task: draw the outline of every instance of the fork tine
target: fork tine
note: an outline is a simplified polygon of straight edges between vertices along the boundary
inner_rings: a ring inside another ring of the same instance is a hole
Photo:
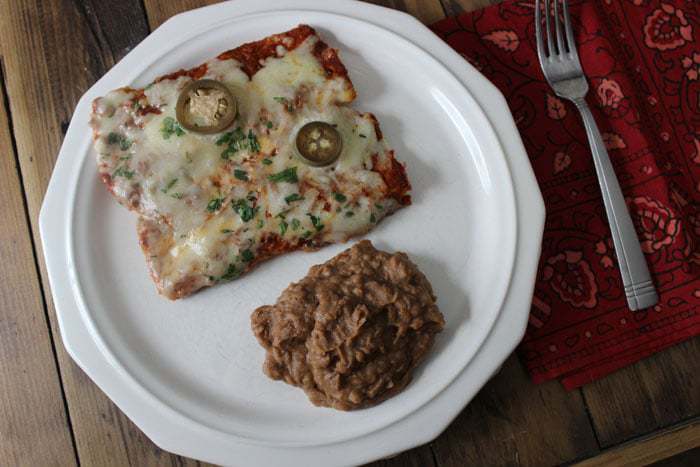
[[[555,25],[556,37],[558,49],[560,54],[566,53],[566,50],[564,46],[563,37],[562,27],[560,23],[559,16],[559,0],[553,0],[554,4],[554,16],[553,20]]]
[[[564,23],[566,34],[566,38],[568,45],[569,51],[572,55],[577,56],[577,50],[570,16],[568,6],[568,0],[562,0],[563,5],[563,9]]]
[[[552,36],[552,30],[550,24],[550,5],[549,0],[544,0],[545,10],[545,22],[547,41],[548,50],[550,56],[554,55],[557,53],[554,47]]]
[[[544,45],[542,36],[540,4],[540,0],[536,0],[535,5],[535,27],[536,39],[537,51],[540,63],[543,64],[546,59],[546,54],[544,49]]]

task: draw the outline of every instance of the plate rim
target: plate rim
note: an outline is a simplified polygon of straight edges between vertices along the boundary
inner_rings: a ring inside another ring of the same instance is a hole
[[[502,145],[504,137],[510,140],[510,150],[520,156],[521,190],[517,190],[518,181],[510,164],[512,155],[504,148],[504,153],[508,156],[506,161],[511,173],[512,182],[517,192],[522,190],[525,177],[530,179],[528,201],[535,204],[530,209],[530,229],[534,235],[530,235],[530,245],[532,237],[541,239],[541,233],[544,217],[544,211],[541,195],[536,185],[523,148],[510,114],[507,110],[503,111],[497,120],[493,118],[494,112],[484,106],[483,100],[501,101],[501,109],[508,109],[501,94],[477,72],[424,26],[412,17],[397,11],[366,4],[359,5],[345,0],[330,0],[323,5],[315,4],[308,0],[304,1],[253,2],[249,0],[240,0],[235,3],[238,10],[242,6],[250,6],[254,3],[258,12],[276,10],[300,9],[300,5],[306,5],[310,10],[343,14],[377,25],[397,34],[415,44],[425,52],[439,59],[448,70],[456,74],[457,79],[468,89],[490,121],[495,133]],[[395,439],[391,445],[377,446],[362,453],[350,448],[349,444],[354,444],[355,439],[332,446],[342,448],[346,454],[356,452],[357,458],[352,461],[366,461],[428,441],[438,434],[459,412],[469,399],[465,399],[455,407],[451,408],[449,416],[439,423],[433,423],[433,429],[423,432],[428,435],[413,433],[400,441]],[[212,453],[213,446],[195,446],[189,445],[185,448],[174,434],[158,433],[157,422],[145,419],[143,425],[137,421],[140,427],[158,444],[165,449],[182,454],[222,463],[230,462],[231,456],[223,452]],[[56,285],[58,272],[55,260],[56,252],[48,248],[53,240],[50,225],[52,210],[57,189],[55,177],[52,177],[40,214],[40,224],[41,236],[51,283]],[[86,363],[77,358],[85,344],[67,339],[67,331],[69,326],[76,323],[66,323],[64,314],[59,312],[59,304],[65,302],[65,294],[55,286],[51,288],[56,304],[58,319],[65,345],[69,353],[94,380],[93,369],[87,370]],[[178,15],[170,19],[153,33],[163,32],[167,27],[172,28],[187,17],[209,14],[219,8],[225,7],[229,3],[224,3]],[[470,363],[465,367],[457,378],[440,394],[416,412],[425,412],[439,398],[445,400],[443,393],[454,387],[456,381],[462,378],[472,364],[482,352],[486,344],[491,340],[497,330],[495,325]],[[506,347],[508,352],[497,360],[499,365],[524,334],[527,310],[523,313],[521,309],[521,318],[508,333],[513,344]],[[289,460],[290,450],[266,447],[266,454],[255,458],[270,463],[283,456]],[[534,280],[534,269],[530,263],[528,271],[532,279],[529,285],[519,286],[520,299],[531,297]],[[385,431],[390,431],[398,425],[406,425],[417,413],[412,413],[405,418],[377,432],[377,436]],[[482,86],[483,95],[473,92],[472,87],[467,85],[463,75],[468,75],[469,79]],[[521,207],[523,200],[516,198],[516,225],[520,225],[522,218]],[[513,278],[517,276],[513,273],[506,294],[505,303],[512,297],[514,288]],[[308,452],[302,458],[315,463],[319,460],[308,456],[316,450],[303,448]],[[535,265],[539,254],[539,240],[536,240],[534,262],[531,257],[529,262]],[[90,91],[78,103],[77,110],[84,108]],[[55,172],[65,165],[65,157],[59,157]],[[516,133],[510,134],[497,131],[497,126]],[[124,410],[132,419],[136,418],[133,410]],[[64,146],[71,142],[69,129]],[[211,441],[221,442],[226,441],[214,436]],[[521,244],[520,229],[518,229],[517,243]],[[411,37],[407,36],[406,31],[413,29]],[[416,44],[419,35],[423,46]],[[203,433],[198,434],[211,437],[213,433]],[[331,457],[334,463],[338,462],[338,457]],[[431,52],[427,52],[425,45],[429,46]],[[505,304],[499,313],[503,314]],[[450,67],[445,61],[452,62]],[[382,15],[375,15],[380,10]],[[516,256],[521,249],[516,249]],[[499,323],[500,315],[495,323]],[[200,454],[201,448],[206,448]],[[455,58],[460,61],[455,63]],[[122,404],[117,404],[123,409]],[[476,386],[481,387],[482,383]],[[396,27],[400,25],[404,28]]]

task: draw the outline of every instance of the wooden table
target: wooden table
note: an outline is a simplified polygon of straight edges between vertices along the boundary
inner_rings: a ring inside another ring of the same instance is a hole
[[[70,359],[61,341],[39,240],[38,214],[59,148],[76,103],[86,89],[149,33],[171,15],[212,2],[207,0],[1,0],[0,5],[0,170],[0,255],[0,465],[48,466],[53,465],[120,466],[195,465],[200,463],[161,451],[139,431]],[[700,339],[694,339],[654,356],[580,390],[567,392],[556,382],[533,385],[515,355],[436,441],[376,465],[398,466],[528,465],[539,466],[580,462],[584,465],[642,465],[675,456],[659,465],[700,465]],[[494,0],[373,0],[378,3],[410,12],[428,24],[449,15],[482,7]]]

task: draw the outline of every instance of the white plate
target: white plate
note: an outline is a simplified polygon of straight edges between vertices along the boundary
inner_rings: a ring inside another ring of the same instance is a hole
[[[275,465],[283,460],[288,465],[342,465],[363,462],[427,441],[439,433],[495,370],[522,336],[529,306],[543,220],[543,205],[510,116],[501,97],[481,76],[410,16],[366,4],[338,0],[329,2],[239,0],[178,15],[159,28],[88,91],[78,105],[67,134],[41,212],[41,233],[64,343],[75,360],[145,433],[165,449],[212,462],[235,465]],[[134,216],[113,201],[97,178],[87,121],[91,99],[126,84],[143,85],[158,75],[197,64],[227,48],[291,28],[302,22],[314,26],[325,40],[339,49],[359,95],[354,107],[377,114],[387,139],[407,166],[415,204],[386,219],[368,236],[381,249],[406,251],[431,280],[448,323],[429,358],[403,393],[374,408],[348,413],[312,407],[300,390],[265,377],[261,370],[264,353],[250,330],[249,313],[260,304],[272,303],[289,283],[302,277],[311,265],[323,262],[349,245],[330,246],[314,253],[296,253],[269,261],[240,279],[174,303],[157,296],[136,240]],[[481,370],[477,361],[506,319],[507,329]],[[431,424],[415,423],[427,414]]]

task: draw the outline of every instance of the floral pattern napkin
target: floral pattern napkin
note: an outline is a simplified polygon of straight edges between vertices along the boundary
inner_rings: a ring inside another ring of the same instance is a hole
[[[573,105],[557,97],[544,80],[536,54],[534,30],[534,1],[511,0],[489,8],[440,21],[432,29],[496,85],[506,97],[527,150],[545,199],[547,214],[542,253],[528,329],[519,351],[535,383],[558,377],[567,388],[575,388],[700,333],[700,1],[609,0],[585,1],[569,0],[581,60],[590,85],[588,97],[628,203],[647,260],[660,293],[660,304],[634,313],[627,308],[610,233],[582,121]]]

